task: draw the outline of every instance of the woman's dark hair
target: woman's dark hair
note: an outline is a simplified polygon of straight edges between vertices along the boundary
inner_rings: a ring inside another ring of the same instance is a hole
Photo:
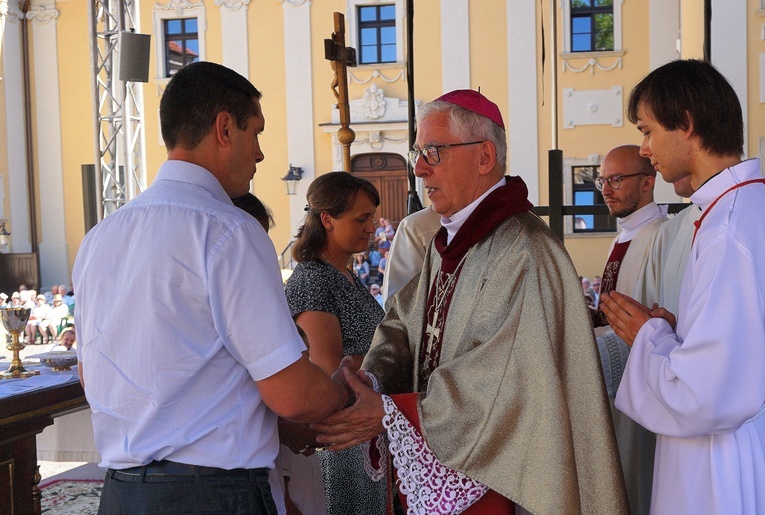
[[[248,118],[259,114],[259,110],[254,101],[261,98],[261,93],[245,78],[236,72],[219,64],[208,62],[196,62],[177,71],[164,90],[160,103],[160,121],[162,137],[168,150],[178,147],[188,149],[196,148],[209,132],[220,112],[229,112],[235,121],[238,129],[245,129]]]
[[[735,92],[723,75],[709,63],[699,60],[676,60],[657,68],[640,81],[632,90],[627,109],[628,119],[634,124],[638,122],[637,110],[642,105],[659,123],[666,130],[687,129],[692,122],[695,134],[700,138],[701,148],[716,156],[741,155],[744,140],[742,111],[739,100]]]
[[[245,195],[231,199],[233,204],[258,220],[265,230],[267,232],[276,225],[275,224],[272,213],[254,194],[248,192]]]
[[[325,212],[334,218],[338,218],[351,208],[355,201],[358,193],[362,191],[369,195],[375,206],[379,206],[380,198],[377,190],[372,183],[354,176],[346,172],[330,172],[317,178],[312,182],[307,191],[307,213],[303,224],[298,231],[295,241],[292,246],[292,255],[294,260],[298,262],[318,259],[327,242],[327,234],[321,220],[321,213]]]

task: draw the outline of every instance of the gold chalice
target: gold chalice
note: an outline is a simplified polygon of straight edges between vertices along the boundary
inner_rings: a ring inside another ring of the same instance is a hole
[[[7,349],[13,351],[13,356],[10,368],[4,372],[0,373],[0,379],[25,378],[40,374],[40,371],[26,371],[22,365],[19,355],[19,351],[23,349],[26,345],[19,342],[19,336],[24,330],[27,324],[31,311],[29,308],[4,308],[0,310],[0,318],[5,328],[12,336],[12,340],[11,344],[7,345]]]

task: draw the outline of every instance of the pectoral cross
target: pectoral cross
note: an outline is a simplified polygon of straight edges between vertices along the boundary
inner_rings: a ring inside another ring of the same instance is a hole
[[[339,110],[341,127],[337,134],[338,139],[343,146],[343,163],[344,171],[350,172],[350,147],[355,139],[355,133],[350,127],[350,114],[347,79],[347,66],[356,67],[356,52],[354,48],[345,46],[345,22],[343,13],[334,12],[334,31],[331,39],[325,39],[325,59],[332,61],[332,67],[334,74],[331,88],[338,102],[337,106]]]
[[[436,310],[434,314],[434,318],[432,324],[426,324],[426,333],[428,336],[428,344],[427,346],[429,354],[432,352],[438,339],[439,339],[441,330],[438,326],[438,322],[439,312]]]
[[[434,320],[426,325],[425,333],[427,334],[427,344],[423,347],[422,362],[420,366],[420,371],[419,375],[422,388],[426,388],[430,374],[435,368],[437,364],[439,352],[435,352],[438,345],[441,330],[438,325],[439,312],[436,309],[434,313]]]

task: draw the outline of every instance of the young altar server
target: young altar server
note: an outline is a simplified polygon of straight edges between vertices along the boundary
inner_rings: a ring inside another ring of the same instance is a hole
[[[742,162],[743,128],[741,108],[735,92],[716,68],[700,60],[674,61],[653,71],[633,89],[627,114],[644,136],[641,150],[667,182],[675,182],[690,174],[693,189],[692,202],[702,208],[683,281],[677,318],[664,309],[652,310],[615,291],[601,298],[601,307],[616,333],[633,345],[616,399],[616,407],[657,435],[651,513],[765,513],[765,373],[765,272],[761,260],[765,253],[765,187],[757,158]]]

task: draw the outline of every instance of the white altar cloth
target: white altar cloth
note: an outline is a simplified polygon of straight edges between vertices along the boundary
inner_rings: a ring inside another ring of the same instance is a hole
[[[40,371],[40,375],[30,377],[21,379],[8,379],[0,380],[0,399],[14,395],[28,393],[41,389],[65,384],[71,382],[79,381],[78,373],[76,367],[72,368],[70,371],[58,372],[53,372],[51,368],[39,365],[30,365],[23,361],[24,368],[28,370],[36,370]],[[10,360],[0,361],[0,371],[6,371],[10,366]]]

